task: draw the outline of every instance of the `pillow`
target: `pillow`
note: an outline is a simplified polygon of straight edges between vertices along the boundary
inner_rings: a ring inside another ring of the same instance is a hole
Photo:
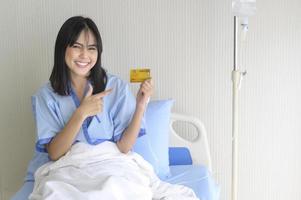
[[[138,138],[133,148],[133,151],[139,154],[153,166],[156,173],[161,179],[165,179],[170,176],[169,163],[169,156],[168,152],[169,144],[169,126],[171,109],[174,101],[175,100],[170,99],[164,100],[150,101],[147,108],[145,115],[146,130],[146,134]]]
[[[192,160],[190,152],[188,148],[186,147],[169,147],[169,164],[170,166],[177,165],[192,165]]]

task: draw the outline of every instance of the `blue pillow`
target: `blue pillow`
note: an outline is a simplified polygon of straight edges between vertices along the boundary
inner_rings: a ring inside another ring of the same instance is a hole
[[[188,148],[186,147],[169,147],[169,164],[170,166],[177,165],[192,165],[192,160],[190,152]]]
[[[169,154],[168,150],[169,146],[169,126],[171,109],[174,101],[175,100],[170,99],[164,100],[150,101],[147,108],[145,115],[146,129],[146,135],[137,138],[136,142],[133,148],[133,151],[139,154],[153,166],[155,171],[158,176],[162,179],[168,178],[170,174],[169,165]]]

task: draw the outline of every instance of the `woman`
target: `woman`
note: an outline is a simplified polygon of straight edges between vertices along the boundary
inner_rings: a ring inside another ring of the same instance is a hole
[[[32,96],[32,107],[36,124],[37,137],[36,140],[36,150],[35,155],[29,165],[27,175],[25,178],[26,192],[32,192],[35,171],[42,165],[51,160],[55,161],[62,157],[71,147],[75,142],[82,142],[94,145],[107,141],[115,142],[120,152],[127,153],[132,147],[137,137],[145,134],[144,123],[143,116],[149,99],[153,92],[152,80],[147,80],[142,83],[135,99],[126,83],[117,77],[106,73],[101,64],[102,42],[100,34],[96,25],[91,19],[80,16],[76,16],[68,19],[62,26],[57,36],[55,45],[54,64],[49,82],[40,88],[36,94]],[[22,195],[22,199],[28,199],[24,195],[24,191],[19,191]],[[14,198],[18,200],[18,193]]]

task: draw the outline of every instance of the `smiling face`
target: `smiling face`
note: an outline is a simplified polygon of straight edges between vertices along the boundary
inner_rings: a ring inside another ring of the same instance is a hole
[[[98,54],[95,36],[93,34],[90,30],[83,30],[76,41],[72,46],[68,46],[66,50],[65,57],[65,61],[69,69],[71,79],[73,80],[79,78],[85,78],[89,76],[90,71],[94,66],[97,61]]]

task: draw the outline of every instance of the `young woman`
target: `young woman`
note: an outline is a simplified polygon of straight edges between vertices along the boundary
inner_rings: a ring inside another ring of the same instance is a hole
[[[37,137],[36,140],[36,152],[34,157],[29,166],[25,182],[31,182],[31,188],[34,180],[33,176],[36,170],[42,165],[51,160],[55,161],[62,157],[71,147],[75,142],[84,142],[92,145],[96,145],[106,141],[110,141],[115,142],[120,152],[127,153],[133,146],[137,137],[145,134],[143,115],[146,109],[148,101],[153,92],[153,85],[151,80],[147,80],[142,83],[135,99],[127,84],[117,77],[106,73],[101,64],[102,42],[100,34],[96,25],[91,19],[80,16],[76,16],[68,19],[62,26],[57,36],[55,45],[54,64],[49,82],[42,86],[32,98],[32,107],[36,124]]]

